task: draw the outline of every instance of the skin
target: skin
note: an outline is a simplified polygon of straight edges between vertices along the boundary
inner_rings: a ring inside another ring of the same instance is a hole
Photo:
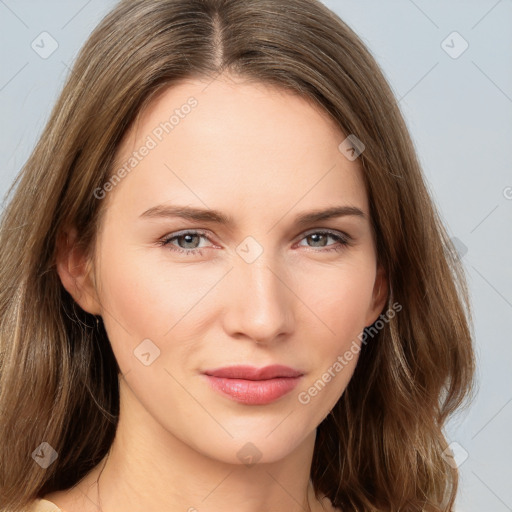
[[[159,96],[127,135],[118,151],[117,162],[125,162],[144,142],[149,133],[193,95],[199,103],[104,199],[108,207],[100,229],[94,262],[72,246],[76,231],[67,231],[67,242],[60,245],[57,266],[63,284],[83,309],[102,317],[120,368],[120,422],[110,454],[74,488],[45,496],[67,512],[98,511],[97,478],[104,465],[99,484],[102,511],[201,511],[236,510],[240,512],[334,510],[328,500],[315,500],[309,479],[316,429],[344,392],[358,360],[357,353],[307,405],[298,400],[299,393],[307,391],[357,339],[364,327],[373,323],[382,312],[387,296],[386,278],[377,261],[369,214],[369,206],[359,162],[348,160],[337,148],[346,136],[323,111],[299,96],[223,74],[212,83],[191,79],[172,86]],[[276,363],[288,365],[305,373],[296,389],[271,404],[256,406],[237,403],[206,385],[201,370],[244,363],[258,367]],[[234,224],[226,226],[177,218],[140,218],[142,212],[161,204],[214,209],[232,217]],[[295,222],[297,214],[338,205],[358,207],[365,216],[346,215],[303,226]],[[149,339],[161,350],[159,356],[147,367],[133,353],[143,339]],[[158,245],[158,241],[181,230],[206,230],[206,236],[175,239],[169,246]],[[237,454],[248,442],[257,448],[260,458],[256,464],[248,467]],[[321,237],[323,229],[351,236],[351,244],[343,247],[332,235]],[[236,250],[245,247],[253,256],[258,246],[264,251],[250,264]],[[199,246],[201,254],[173,253],[171,246],[188,252]],[[258,245],[244,245],[251,236]]]

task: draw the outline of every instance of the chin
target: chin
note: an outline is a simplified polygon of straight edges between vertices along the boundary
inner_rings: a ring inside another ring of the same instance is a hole
[[[257,463],[273,463],[283,459],[289,455],[303,443],[309,435],[313,436],[312,443],[316,434],[316,430],[310,433],[283,428],[287,420],[279,425],[283,417],[272,423],[272,428],[255,429],[253,425],[244,430],[231,431],[233,439],[227,433],[205,439],[203,436],[194,446],[197,451],[210,458],[230,464],[251,466]]]

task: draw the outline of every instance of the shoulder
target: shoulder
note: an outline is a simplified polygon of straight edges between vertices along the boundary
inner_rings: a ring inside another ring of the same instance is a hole
[[[26,508],[26,512],[64,512],[52,502],[48,500],[44,499],[36,499]]]

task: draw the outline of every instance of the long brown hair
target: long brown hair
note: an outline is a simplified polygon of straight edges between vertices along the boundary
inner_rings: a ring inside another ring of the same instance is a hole
[[[376,62],[354,31],[317,0],[133,0],[121,2],[96,28],[81,51],[39,141],[10,191],[15,191],[1,219],[0,240],[0,510],[18,512],[34,498],[72,486],[104,458],[114,438],[119,410],[118,367],[101,320],[83,311],[64,289],[56,271],[56,241],[65,227],[76,227],[80,244],[92,254],[104,203],[93,194],[114,173],[114,158],[123,136],[155,95],[185,77],[213,78],[225,71],[298,94],[322,107],[346,135],[354,134],[366,147],[360,156],[377,244],[378,263],[384,266],[389,280],[389,305],[399,303],[403,309],[371,334],[372,340],[363,344],[356,370],[342,397],[318,427],[311,476],[318,497],[324,495],[345,511],[452,511],[458,483],[457,470],[445,461],[446,440],[442,429],[448,417],[472,397],[474,365],[470,307],[464,271],[425,185],[414,147],[395,98]],[[45,441],[59,454],[56,460],[43,470],[32,453]]]

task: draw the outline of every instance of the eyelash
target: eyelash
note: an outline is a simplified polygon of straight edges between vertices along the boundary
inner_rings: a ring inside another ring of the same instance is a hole
[[[207,238],[207,232],[200,230],[192,230],[190,231],[185,231],[165,237],[165,238],[159,241],[159,245],[165,247],[174,252],[190,255],[203,255],[201,248],[189,249],[183,249],[172,244],[172,241],[187,235],[198,235]],[[301,240],[315,234],[327,235],[337,240],[337,243],[333,244],[326,249],[320,250],[316,250],[312,247],[309,248],[317,252],[331,252],[335,251],[338,252],[343,251],[346,247],[350,245],[351,237],[345,234],[343,235],[327,230],[319,230],[317,231],[311,231],[306,233]]]

